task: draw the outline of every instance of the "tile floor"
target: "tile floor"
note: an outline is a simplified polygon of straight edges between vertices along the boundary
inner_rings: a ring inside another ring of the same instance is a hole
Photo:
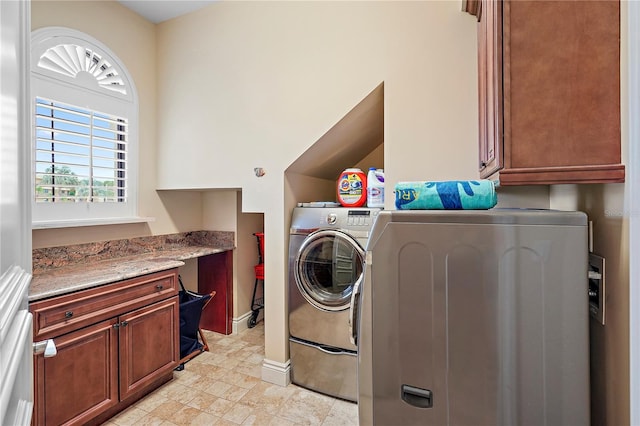
[[[260,381],[264,350],[264,323],[260,322],[255,328],[246,330],[234,335],[226,336],[211,332],[204,332],[211,351],[204,352],[185,364],[185,370],[174,372],[174,379],[105,423],[106,426],[151,425],[169,426],[176,425],[324,425],[358,425],[357,405],[310,391],[294,385],[283,387]]]

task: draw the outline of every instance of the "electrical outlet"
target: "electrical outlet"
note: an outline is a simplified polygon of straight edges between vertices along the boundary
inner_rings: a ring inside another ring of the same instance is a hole
[[[589,256],[588,283],[588,295],[590,315],[604,326],[605,323],[605,297],[606,293],[605,288],[605,260],[603,257],[590,253]]]

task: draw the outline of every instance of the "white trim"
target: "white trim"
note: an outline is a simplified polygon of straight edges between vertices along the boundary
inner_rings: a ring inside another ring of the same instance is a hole
[[[27,425],[31,423],[33,408],[33,402],[25,400],[19,400],[16,409],[16,414],[14,419],[13,424],[22,425]]]
[[[12,399],[12,394],[18,389],[25,387],[24,380],[28,380],[33,377],[32,366],[28,365],[32,358],[30,351],[32,340],[32,314],[25,309],[16,313],[12,319],[13,323],[8,335],[5,341],[0,342],[0,355],[3,361],[3,381],[0,385],[0,413],[4,414],[0,420],[5,421],[14,419],[17,417],[23,417],[25,413],[15,413],[21,411],[20,407],[25,405],[18,402],[23,401],[27,404],[31,404],[28,398],[17,398],[15,401],[16,406],[10,407],[12,412],[8,418],[5,418],[4,413],[8,411],[8,406]],[[6,424],[19,424],[11,422]]]
[[[291,383],[290,375],[291,367],[289,359],[286,363],[282,363],[264,358],[262,369],[262,380],[274,384],[285,387]]]
[[[232,333],[235,334],[239,333],[245,330],[249,329],[248,324],[249,319],[252,315],[252,310],[238,317],[233,319],[232,328]],[[264,310],[260,310],[256,323],[260,322],[264,318],[263,314]]]
[[[625,190],[625,197],[628,201],[627,211],[629,215],[629,251],[628,255],[629,263],[629,353],[630,363],[629,368],[630,414],[630,424],[640,424],[640,265],[633,260],[640,258],[640,3],[635,1],[628,1],[627,5],[628,23],[628,95],[629,133],[628,144],[629,148]]]
[[[30,94],[29,67],[30,26],[30,1],[0,1],[0,74],[2,74],[0,116],[0,157],[2,164],[0,171],[0,213],[2,217],[0,258],[0,364],[3,370],[3,378],[0,382],[0,424],[17,424],[26,425],[30,423],[33,403],[32,315],[28,312],[28,291],[31,278],[31,217],[29,197],[30,191],[30,179],[25,179],[30,166],[31,151],[29,141],[30,129],[29,98]]]
[[[32,229],[45,229],[64,228],[90,226],[107,225],[127,224],[142,223],[155,222],[155,217],[123,217],[121,218],[91,219],[81,220],[74,220],[34,221],[32,224]]]
[[[20,310],[24,308],[25,302],[25,297],[27,296],[32,276],[28,272],[16,265],[15,265],[0,276],[0,294],[2,294],[0,301],[0,344],[4,341],[13,324],[14,318]]]
[[[232,334],[237,334],[249,328],[247,323],[252,313],[251,311],[248,312],[236,318],[233,318],[232,325]]]
[[[21,71],[24,76],[20,78],[21,92],[21,101],[19,105],[19,137],[21,141],[31,141],[31,85],[31,81],[29,77],[30,59],[31,33],[31,2],[25,1],[20,3],[21,12],[20,48]],[[19,257],[21,267],[28,272],[32,272],[32,231],[31,227],[32,213],[32,207],[30,196],[33,187],[31,177],[31,158],[32,152],[31,143],[20,143],[19,154],[21,183],[20,181],[21,196],[20,204],[23,211],[24,219],[20,221],[20,226],[22,235],[21,252]]]

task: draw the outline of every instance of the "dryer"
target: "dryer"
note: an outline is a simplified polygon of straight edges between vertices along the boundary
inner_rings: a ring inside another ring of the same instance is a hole
[[[366,243],[380,208],[355,208],[333,207],[310,208],[298,207],[293,212],[290,231],[288,284],[289,292],[289,333],[292,382],[309,389],[346,400],[357,401],[357,346],[350,340],[350,307],[353,288],[357,281],[362,279]]]

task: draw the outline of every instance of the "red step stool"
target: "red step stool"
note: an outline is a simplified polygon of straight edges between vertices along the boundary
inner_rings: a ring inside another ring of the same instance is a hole
[[[258,245],[258,258],[259,262],[254,266],[255,276],[255,280],[252,298],[252,303],[251,308],[252,312],[251,316],[248,320],[247,324],[250,329],[256,326],[259,313],[261,309],[264,309],[264,264],[263,260],[264,252],[264,233],[259,233],[255,233],[252,235],[256,236]],[[260,283],[262,286],[262,297],[256,299],[257,290]]]

